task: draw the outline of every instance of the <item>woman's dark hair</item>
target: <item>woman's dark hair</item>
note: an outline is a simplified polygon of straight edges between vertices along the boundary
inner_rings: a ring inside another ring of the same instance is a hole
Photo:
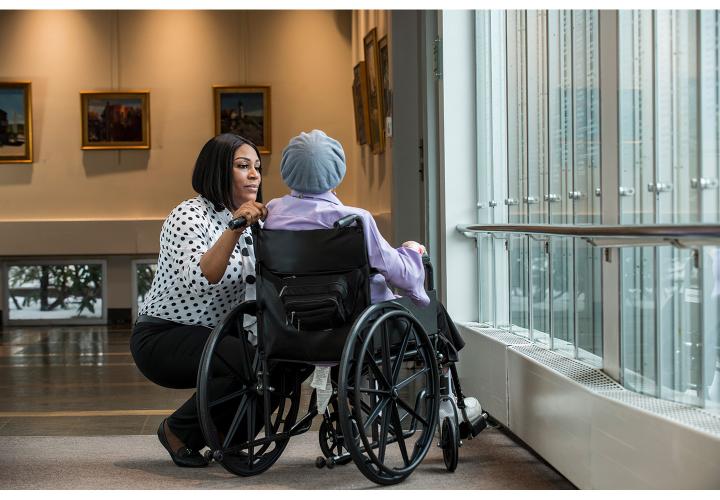
[[[254,148],[259,160],[261,158],[258,148],[253,142],[235,134],[225,133],[216,136],[209,140],[202,148],[197,158],[192,177],[192,186],[195,191],[213,203],[215,210],[220,211],[226,208],[232,211],[239,207],[234,207],[233,196],[233,162],[235,150],[246,144]],[[257,194],[257,201],[262,201],[261,186]]]

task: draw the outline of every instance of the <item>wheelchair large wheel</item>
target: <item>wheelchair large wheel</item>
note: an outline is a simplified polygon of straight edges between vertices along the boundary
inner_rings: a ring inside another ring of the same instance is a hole
[[[205,346],[201,360],[198,376],[197,397],[199,418],[206,442],[211,451],[209,455],[235,475],[250,476],[262,473],[275,463],[282,453],[290,438],[272,439],[273,435],[288,431],[296,421],[299,404],[302,380],[286,366],[277,366],[272,372],[270,383],[272,390],[266,419],[264,390],[258,377],[262,361],[247,340],[242,326],[243,314],[255,315],[255,302],[245,302],[230,312],[212,332]],[[229,342],[243,342],[245,346],[245,359],[227,359],[227,351],[222,345]]]
[[[341,430],[345,436],[357,435],[359,439],[347,440],[345,444],[358,468],[370,480],[382,485],[396,484],[406,479],[425,457],[433,441],[439,408],[439,379],[435,350],[424,328],[412,314],[401,305],[391,302],[372,305],[357,319],[347,339],[340,365],[338,400]]]

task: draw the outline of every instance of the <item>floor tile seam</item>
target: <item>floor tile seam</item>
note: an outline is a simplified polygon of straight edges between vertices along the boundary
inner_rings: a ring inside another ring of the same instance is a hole
[[[50,364],[36,363],[32,364],[28,363],[22,364],[0,364],[0,369],[9,368],[27,368],[50,367],[88,367],[99,366],[103,367],[110,366],[135,366],[135,363],[105,363],[89,362],[87,363],[64,363]]]
[[[41,418],[70,417],[98,417],[121,416],[159,416],[172,414],[176,409],[136,409],[132,410],[80,410],[74,411],[70,410],[66,411],[8,411],[6,412],[0,411],[0,418],[32,418],[36,417]]]
[[[81,353],[63,351],[65,352],[51,353],[17,353],[4,355],[0,353],[0,359],[5,358],[31,358],[54,357],[60,357],[64,356],[71,357],[89,357],[112,356],[132,356],[132,353],[128,351],[124,352],[99,352],[95,353],[79,352]]]
[[[102,382],[94,383],[90,382],[62,384],[48,383],[1,385],[0,386],[0,390],[7,389],[17,390],[20,389],[43,389],[41,388],[61,389],[82,388],[82,389],[94,387],[140,387],[144,386],[156,388],[157,385],[145,380],[140,380],[136,382]]]

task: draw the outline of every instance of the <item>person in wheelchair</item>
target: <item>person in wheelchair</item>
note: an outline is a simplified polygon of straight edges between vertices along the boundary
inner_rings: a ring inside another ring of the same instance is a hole
[[[400,248],[393,248],[382,236],[373,217],[368,211],[361,208],[343,205],[333,190],[342,182],[346,171],[345,155],[341,143],[319,130],[314,130],[308,133],[303,132],[290,140],[288,146],[283,150],[280,168],[283,181],[291,190],[290,194],[272,200],[267,204],[268,214],[263,229],[292,230],[304,230],[330,228],[341,218],[354,214],[361,217],[370,266],[376,271],[371,277],[370,286],[371,304],[398,298],[391,290],[391,285],[419,306],[427,306],[430,301],[424,288],[425,272],[422,258],[426,253],[425,247],[416,241],[405,241]],[[443,305],[438,301],[437,323],[444,342],[440,350],[450,362],[458,361],[458,351],[464,347],[465,343]],[[477,421],[482,413],[480,406],[476,398],[464,398],[464,407],[470,422]]]
[[[228,312],[243,301],[255,299],[255,264],[250,226],[267,215],[266,209],[257,199],[262,178],[260,154],[256,146],[245,138],[232,134],[221,134],[209,140],[199,153],[192,177],[192,186],[199,196],[182,202],[169,214],[162,227],[157,271],[133,329],[130,346],[137,368],[151,381],[164,387],[182,389],[195,388],[201,354],[212,329]],[[206,445],[198,419],[195,394],[159,425],[158,438],[177,466],[200,467],[208,465],[208,461],[198,451]],[[241,339],[227,337],[220,348],[229,359],[239,359]],[[235,230],[228,229],[228,221],[243,216],[247,222],[245,226]]]

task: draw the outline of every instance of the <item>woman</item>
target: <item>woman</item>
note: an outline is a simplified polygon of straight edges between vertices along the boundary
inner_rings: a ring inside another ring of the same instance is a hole
[[[194,388],[203,347],[214,326],[240,302],[255,298],[255,267],[250,226],[267,215],[267,210],[258,200],[261,181],[261,160],[257,147],[248,140],[233,134],[223,134],[210,139],[199,152],[192,178],[192,186],[199,196],[183,202],[170,213],[162,227],[157,272],[132,332],[131,351],[139,370],[150,380],[164,387],[181,389]],[[209,464],[199,452],[205,445],[197,414],[196,401],[194,395],[162,423],[158,430],[158,437],[177,466],[200,467]],[[240,358],[240,339],[229,338],[221,346],[230,358]],[[241,216],[247,220],[246,225],[236,230],[227,229],[229,221]]]
[[[419,306],[428,306],[430,300],[424,288],[425,273],[422,258],[426,251],[424,246],[414,241],[407,241],[395,249],[383,238],[372,216],[367,210],[344,205],[333,191],[342,181],[346,172],[345,155],[341,143],[319,130],[314,130],[308,133],[302,132],[291,140],[283,151],[280,167],[283,182],[291,189],[291,194],[269,201],[268,206],[269,215],[264,225],[264,229],[306,230],[332,227],[335,221],[352,213],[361,217],[370,266],[379,272],[371,276],[370,283],[371,302],[376,303],[397,298],[389,286],[397,289]],[[458,361],[458,352],[466,344],[442,304],[438,302],[438,326],[447,344],[441,346],[451,361]],[[465,406],[475,408],[471,420],[480,416],[480,404],[473,398],[465,398]],[[321,379],[315,387],[327,387],[327,379]]]

